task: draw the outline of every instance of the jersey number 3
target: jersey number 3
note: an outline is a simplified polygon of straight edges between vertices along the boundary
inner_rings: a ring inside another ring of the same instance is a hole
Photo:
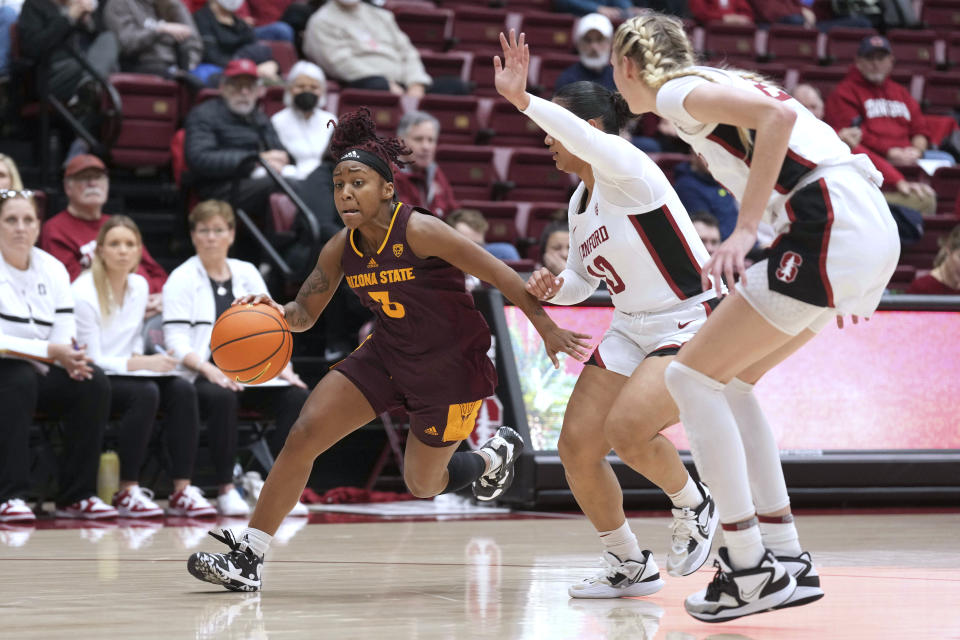
[[[368,293],[373,300],[380,304],[383,311],[388,317],[395,318],[403,318],[405,315],[405,307],[400,303],[394,302],[390,300],[388,291],[369,291]]]
[[[587,265],[587,271],[593,276],[599,278],[604,279],[611,294],[617,294],[625,291],[625,285],[622,280],[608,260],[601,256],[597,256],[593,261],[593,265]]]

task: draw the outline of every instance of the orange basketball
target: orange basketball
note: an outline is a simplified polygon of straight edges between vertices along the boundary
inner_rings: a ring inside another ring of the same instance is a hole
[[[292,336],[287,323],[282,315],[271,306],[264,304],[232,306],[218,318],[212,330],[210,346],[214,362],[221,371],[233,380],[245,384],[260,384],[277,376],[286,366],[292,356]]]

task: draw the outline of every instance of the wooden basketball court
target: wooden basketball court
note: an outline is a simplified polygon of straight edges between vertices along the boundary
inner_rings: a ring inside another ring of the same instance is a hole
[[[205,535],[212,522],[168,518],[165,523],[120,522],[104,524],[43,520],[36,529],[0,524],[0,563],[4,576],[0,602],[5,613],[0,638],[339,638],[432,639],[465,638],[528,639],[621,638],[633,640],[772,639],[960,638],[960,510],[907,513],[838,512],[827,515],[797,513],[801,539],[816,561],[827,596],[816,604],[712,625],[695,621],[681,608],[684,596],[705,586],[713,575],[709,565],[687,578],[665,577],[667,587],[650,598],[603,601],[571,600],[566,593],[567,585],[599,569],[599,545],[589,524],[581,515],[544,513],[464,518],[385,520],[366,516],[313,514],[309,523],[287,519],[272,548],[264,571],[264,592],[257,594],[231,593],[192,578],[185,569],[186,559],[195,549],[217,550],[223,547]],[[659,513],[630,518],[642,546],[651,548],[662,568],[669,540],[669,518]],[[243,520],[221,521],[222,526],[244,527]]]

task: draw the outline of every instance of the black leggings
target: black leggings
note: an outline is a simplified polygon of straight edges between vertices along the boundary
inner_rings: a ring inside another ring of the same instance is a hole
[[[216,484],[221,485],[233,482],[233,469],[237,453],[238,441],[238,416],[241,408],[261,412],[275,421],[275,427],[266,439],[270,449],[275,456],[280,451],[309,394],[308,390],[295,387],[267,387],[263,388],[249,387],[240,392],[235,392],[212,383],[201,376],[195,382],[199,403],[200,416],[206,423],[209,436],[209,449],[214,462]]]
[[[34,366],[23,360],[0,358],[0,404],[3,414],[0,424],[0,502],[25,495],[30,488],[30,466],[29,433],[37,407],[50,417],[59,419],[62,425],[63,452],[59,462],[59,491],[55,501],[58,507],[66,506],[95,495],[103,433],[109,415],[110,387],[106,375],[98,368],[93,366],[93,378],[75,382],[61,367],[51,366],[47,375],[40,374]]]
[[[178,376],[157,377],[109,376],[112,393],[111,412],[121,413],[119,438],[120,480],[136,482],[139,477],[159,409],[163,412],[162,427],[164,431],[166,448],[171,462],[169,474],[172,479],[189,479],[192,475],[198,440],[199,422],[198,403],[196,389],[190,382]]]

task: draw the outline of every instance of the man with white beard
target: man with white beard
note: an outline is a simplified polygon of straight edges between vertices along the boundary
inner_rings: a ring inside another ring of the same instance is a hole
[[[65,167],[63,186],[68,203],[66,208],[43,223],[39,247],[57,258],[67,269],[71,281],[75,280],[84,270],[90,267],[99,231],[111,216],[102,212],[109,196],[109,178],[105,165],[97,156],[82,154],[72,158]],[[149,285],[149,294],[145,317],[149,318],[162,310],[161,291],[168,275],[144,247],[137,273],[145,278]]]
[[[610,19],[599,13],[592,13],[582,17],[574,26],[573,37],[577,47],[580,60],[563,71],[556,81],[555,91],[568,84],[578,81],[590,81],[601,85],[612,91],[617,91],[613,78],[613,69],[610,63],[613,29]]]

